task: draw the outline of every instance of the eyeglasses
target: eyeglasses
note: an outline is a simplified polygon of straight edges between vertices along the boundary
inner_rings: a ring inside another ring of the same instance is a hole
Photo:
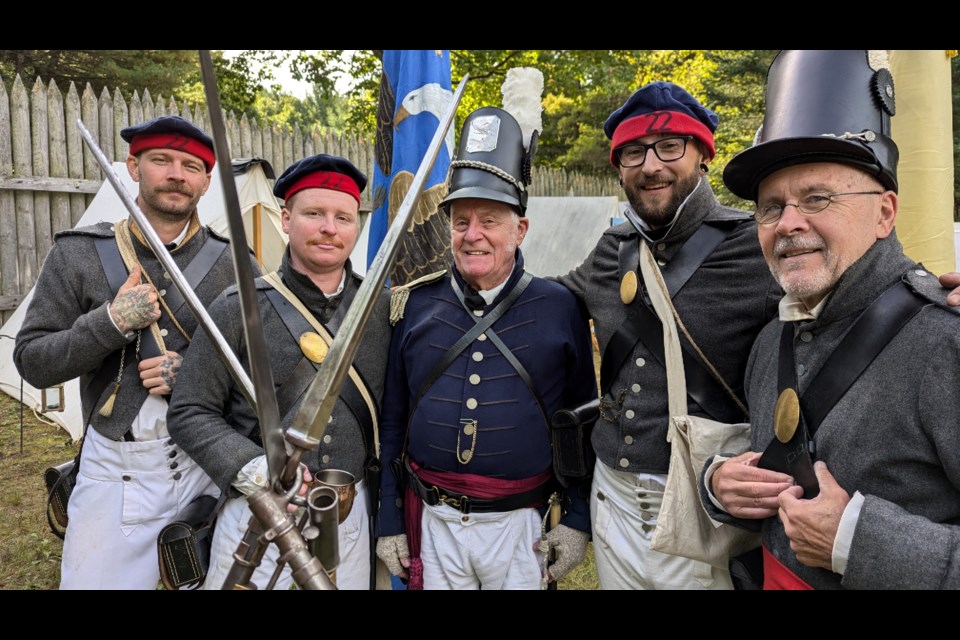
[[[621,147],[616,151],[620,166],[625,168],[640,167],[645,163],[648,150],[653,149],[658,159],[662,162],[670,162],[678,160],[684,156],[687,143],[694,136],[680,136],[676,137],[665,138],[649,144],[634,143]]]
[[[754,219],[760,224],[772,224],[778,222],[787,206],[795,206],[802,214],[811,215],[821,212],[831,205],[839,196],[860,195],[882,195],[884,192],[870,191],[865,192],[827,193],[812,193],[801,198],[795,203],[788,203],[780,204],[774,203],[765,205],[756,209],[753,215]]]

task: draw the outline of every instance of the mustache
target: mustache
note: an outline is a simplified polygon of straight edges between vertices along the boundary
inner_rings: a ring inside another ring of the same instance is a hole
[[[185,186],[173,185],[175,186],[164,187],[155,189],[157,193],[178,193],[189,196],[192,196],[193,194],[192,190]]]
[[[327,236],[323,236],[318,240],[308,240],[307,243],[308,246],[315,246],[321,244],[333,245],[335,248],[342,249],[346,246],[341,242],[339,241]]]
[[[825,249],[825,244],[821,238],[811,237],[791,236],[789,237],[782,237],[777,240],[774,246],[774,255],[779,256],[791,251],[804,250],[820,250]]]

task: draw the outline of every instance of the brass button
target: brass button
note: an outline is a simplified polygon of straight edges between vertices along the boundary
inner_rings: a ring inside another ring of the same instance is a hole
[[[475,427],[474,423],[470,423],[465,425],[463,431],[464,435],[471,436],[473,435],[475,431]]]
[[[487,337],[485,333],[478,336],[478,340],[481,341],[486,341],[487,339]]]
[[[628,459],[626,458],[621,458],[619,461],[619,465],[623,468],[627,468],[630,464]]]
[[[478,385],[480,383],[481,379],[479,375],[477,374],[472,374],[469,378],[469,382],[474,385]]]
[[[472,359],[476,362],[481,362],[484,358],[483,353],[479,352],[473,352],[472,357]]]
[[[163,278],[167,280],[170,280],[171,278],[168,272],[164,272],[162,275]]]
[[[328,455],[323,455],[321,459],[322,463],[324,464],[328,464],[330,461],[330,456]]]
[[[160,333],[162,337],[166,337],[168,334],[168,330],[166,329],[161,329]]]
[[[624,442],[629,445],[633,443],[634,439],[631,435],[626,435],[624,438]]]
[[[633,419],[635,416],[635,412],[632,410],[627,410],[625,413],[625,417],[628,419]]]
[[[639,367],[643,367],[645,364],[645,359],[643,358],[638,358],[636,361],[636,366]]]
[[[474,315],[478,316],[479,317],[483,316],[484,311],[481,309],[479,310],[475,310],[473,311]]]
[[[638,394],[641,390],[641,385],[637,383],[636,383],[631,386],[632,393],[633,392]]]
[[[323,437],[323,441],[325,444],[329,444],[332,440],[332,439],[331,435],[328,434]]]
[[[159,293],[161,296],[165,296],[167,292],[166,289],[161,289],[159,292]]]
[[[470,398],[466,400],[466,405],[468,409],[472,410],[477,408],[478,404],[477,400],[474,398]]]

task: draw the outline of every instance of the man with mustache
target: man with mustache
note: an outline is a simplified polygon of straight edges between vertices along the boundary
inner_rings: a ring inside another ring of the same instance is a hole
[[[15,363],[23,378],[40,389],[80,376],[86,429],[78,469],[77,482],[69,502],[69,522],[64,543],[60,586],[64,589],[156,589],[159,578],[157,539],[159,530],[178,515],[194,498],[217,491],[207,474],[170,441],[166,419],[168,397],[178,381],[178,372],[197,322],[133,219],[115,224],[103,223],[59,233],[42,269],[15,348]],[[130,146],[126,164],[132,179],[139,184],[137,203],[181,270],[194,274],[188,278],[201,302],[208,303],[235,280],[227,241],[199,223],[196,204],[208,188],[215,159],[212,140],[201,130],[179,116],[163,116],[120,132]]]
[[[306,391],[363,280],[353,271],[349,257],[358,239],[360,195],[367,182],[366,176],[345,158],[320,154],[295,162],[277,180],[273,194],[285,201],[281,223],[290,240],[278,271],[257,279],[258,302],[284,430],[290,425]],[[181,385],[171,401],[170,428],[173,439],[190,453],[229,497],[217,522],[211,552],[211,565],[204,588],[220,589],[233,564],[233,556],[252,516],[245,497],[267,485],[268,474],[257,417],[218,358],[209,339],[203,333],[197,337],[181,373]],[[371,585],[371,521],[379,485],[376,440],[390,329],[388,322],[389,292],[384,289],[366,329],[349,378],[344,384],[318,451],[306,453],[303,460],[312,476],[323,470],[343,470],[356,478],[356,496],[348,517],[338,528],[340,563],[335,572],[339,589],[368,589]],[[211,305],[210,314],[245,368],[250,370],[238,297],[232,288]],[[278,548],[272,544],[252,579],[261,589],[266,585],[277,564]],[[293,584],[289,566],[285,568],[275,588],[284,589]]]
[[[758,144],[735,157],[723,172],[726,185],[737,195],[755,201],[759,241],[770,270],[786,292],[779,306],[779,317],[763,329],[751,353],[745,383],[752,416],[752,451],[725,460],[721,456],[708,467],[705,482],[713,497],[705,501],[715,519],[754,528],[762,524],[764,589],[955,589],[960,588],[960,416],[960,318],[934,276],[905,256],[894,229],[898,206],[898,148],[890,136],[890,119],[895,109],[893,79],[886,66],[886,51],[810,51],[782,51],[769,69],[766,116]]]

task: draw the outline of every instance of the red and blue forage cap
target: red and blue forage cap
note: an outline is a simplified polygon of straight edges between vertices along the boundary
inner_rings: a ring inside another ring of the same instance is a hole
[[[326,189],[348,193],[360,204],[360,195],[367,183],[367,176],[345,158],[324,154],[318,154],[300,160],[288,167],[276,182],[273,191],[275,196],[286,201],[296,193],[305,189],[314,188]]]
[[[210,173],[216,161],[213,141],[211,137],[187,120],[179,116],[161,116],[140,124],[122,129],[120,135],[130,146],[129,153],[134,156],[148,149],[163,148],[173,149],[189,153],[201,159]]]
[[[604,125],[604,132],[611,141],[610,163],[618,167],[617,149],[633,141],[646,136],[661,134],[691,135],[702,143],[712,159],[716,154],[713,134],[719,123],[718,115],[702,105],[684,89],[670,82],[658,81],[646,85],[639,89],[620,107],[610,114]]]

